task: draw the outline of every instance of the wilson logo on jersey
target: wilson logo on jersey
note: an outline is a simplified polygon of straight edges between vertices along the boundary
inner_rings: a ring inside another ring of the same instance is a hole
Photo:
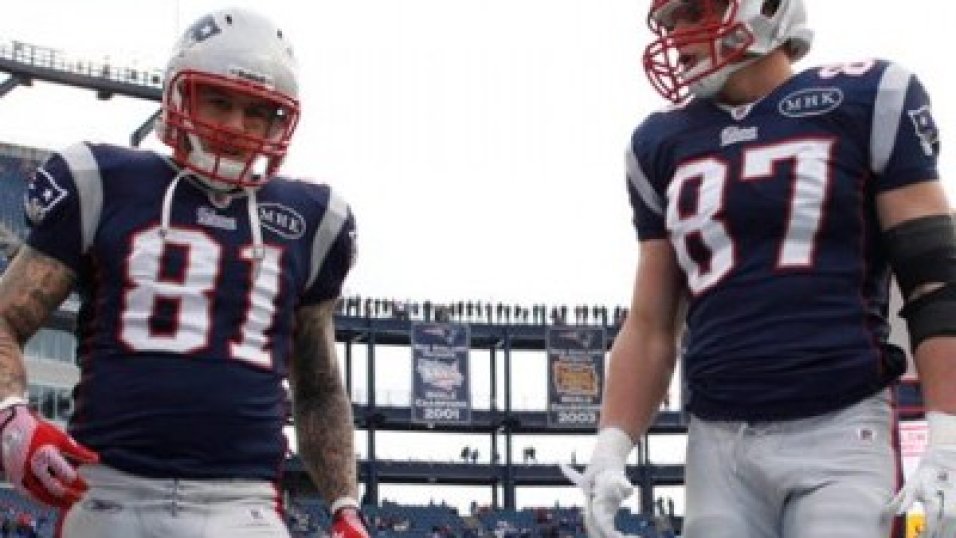
[[[26,215],[31,223],[36,224],[42,221],[48,212],[67,197],[68,191],[58,185],[50,174],[40,167],[34,175],[29,184],[24,200],[24,207]]]
[[[844,97],[842,90],[834,87],[827,87],[823,88],[807,88],[790,93],[779,102],[778,109],[782,115],[790,117],[801,117],[821,115],[831,112],[842,104]]]

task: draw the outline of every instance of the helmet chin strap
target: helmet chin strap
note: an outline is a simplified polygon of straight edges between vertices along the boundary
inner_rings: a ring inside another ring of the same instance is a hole
[[[167,188],[164,194],[161,211],[161,220],[159,232],[160,239],[165,243],[170,229],[171,212],[173,195],[182,178],[191,174],[186,168],[182,168],[175,176]]]
[[[258,210],[258,204],[255,187],[245,187],[244,189],[247,195],[247,208],[253,242],[252,259],[254,279],[258,278],[265,255],[265,250],[263,244],[261,228],[261,223]]]
[[[203,150],[198,136],[188,132],[187,137],[191,147],[187,160],[199,170],[217,170],[220,175],[233,179],[240,179],[246,167],[244,163],[223,157],[217,158]],[[227,192],[235,189],[235,185],[212,179],[199,172],[193,173],[198,180],[216,192]]]
[[[247,202],[247,209],[252,239],[252,261],[254,278],[258,278],[265,255],[265,250],[262,237],[261,222],[258,210],[257,187],[245,187],[241,190],[246,194]],[[197,175],[184,167],[175,176],[165,191],[161,207],[161,211],[159,235],[162,242],[166,243],[171,228],[170,224],[173,200],[176,189],[184,177],[193,176],[200,179]],[[208,184],[208,180],[203,180],[203,184]]]

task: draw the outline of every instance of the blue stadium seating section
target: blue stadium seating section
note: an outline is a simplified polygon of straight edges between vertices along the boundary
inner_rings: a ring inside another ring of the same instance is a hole
[[[368,506],[362,507],[375,537],[386,538],[585,538],[581,509],[576,507],[527,508],[516,511],[476,508],[474,514],[459,514],[457,509],[443,504],[405,505],[384,501],[381,506]],[[293,536],[312,536],[317,528],[328,529],[329,520],[325,504],[317,499],[297,499],[286,510]],[[618,512],[615,525],[624,533],[644,538],[671,538],[672,534],[660,533],[651,519],[623,509]]]
[[[38,537],[45,538],[50,538],[54,536],[55,525],[58,514],[56,510],[44,507],[30,500],[24,498],[14,491],[8,487],[0,487],[0,528],[4,521],[9,521],[8,525],[15,529],[18,522],[24,525],[28,524],[34,528]],[[10,536],[28,536],[29,534],[11,532]]]
[[[443,504],[405,505],[384,501],[381,506],[363,506],[373,537],[382,538],[585,538],[580,507],[525,508],[517,511],[495,510],[480,507],[472,515],[460,515],[457,509]],[[25,517],[36,525],[38,537],[53,538],[58,510],[44,507],[20,495],[8,487],[0,487],[0,517],[16,519]],[[317,498],[299,498],[291,501],[286,508],[286,519],[293,538],[310,538],[320,535],[319,529],[328,529],[330,522],[325,503]],[[623,509],[618,512],[615,525],[624,533],[643,538],[671,538],[673,534],[659,533],[651,519]]]
[[[22,239],[26,237],[27,229],[23,217],[23,198],[28,179],[40,162],[33,159],[11,156],[0,153],[0,223]],[[0,273],[6,270],[9,261],[4,253],[0,250]]]
[[[0,189],[0,221],[14,231],[22,238],[26,233],[26,226],[22,218],[23,197],[26,187],[27,180],[38,165],[38,161],[7,156],[0,154],[0,181],[3,185]]]

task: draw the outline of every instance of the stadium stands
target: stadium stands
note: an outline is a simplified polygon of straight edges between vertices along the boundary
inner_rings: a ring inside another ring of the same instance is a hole
[[[579,508],[548,507],[526,508],[518,511],[494,510],[487,507],[475,507],[473,514],[460,515],[455,508],[443,504],[405,505],[384,501],[380,506],[367,506],[363,508],[373,535],[379,538],[585,538],[582,516]],[[25,530],[15,536],[37,536],[41,538],[52,538],[59,511],[42,506],[21,496],[9,488],[0,488],[0,524],[7,519],[13,527],[31,527],[37,534]],[[324,536],[322,530],[329,527],[329,517],[325,504],[316,498],[303,498],[290,501],[286,507],[286,519],[293,538]],[[622,509],[615,520],[622,532],[641,538],[668,538],[674,535],[659,532],[654,520]]]
[[[47,153],[41,151],[0,143],[0,203],[0,273],[5,270],[9,261],[9,257],[26,234],[26,226],[22,216],[23,199],[26,188],[26,181]]]
[[[26,186],[25,180],[38,165],[36,161],[5,155],[0,148],[0,180],[4,186],[0,191],[0,223],[16,233],[20,237],[24,237],[26,230],[22,217],[23,197]]]
[[[49,538],[54,536],[54,525],[58,514],[56,510],[47,508],[22,497],[8,487],[0,487],[0,536],[9,536],[28,537],[37,536],[43,538]]]
[[[426,505],[402,505],[384,500],[380,506],[365,506],[364,510],[374,534],[381,538],[476,538],[480,537],[509,538],[562,538],[566,537],[585,538],[581,508],[544,507],[526,508],[518,511],[506,510],[494,510],[488,507],[473,507],[472,514],[459,514],[455,508],[439,503],[430,502]],[[302,499],[292,502],[288,510],[291,529],[295,532],[307,532],[326,527],[328,520],[324,504],[316,500]],[[666,538],[674,535],[659,532],[657,523],[652,519],[632,513],[628,510],[620,510],[615,521],[622,532],[642,538]],[[296,526],[300,521],[308,521],[306,525]]]

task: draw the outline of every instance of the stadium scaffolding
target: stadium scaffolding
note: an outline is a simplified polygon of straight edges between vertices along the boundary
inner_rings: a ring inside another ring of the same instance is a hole
[[[0,83],[0,99],[19,86],[31,87],[35,80],[70,86],[95,92],[98,99],[106,100],[118,95],[158,102],[162,100],[162,70],[153,68],[145,69],[132,65],[117,65],[111,62],[72,58],[59,50],[14,40],[10,41],[0,41],[0,72],[9,73],[9,77]],[[158,114],[158,109],[130,134],[130,144],[137,147],[150,131]]]

